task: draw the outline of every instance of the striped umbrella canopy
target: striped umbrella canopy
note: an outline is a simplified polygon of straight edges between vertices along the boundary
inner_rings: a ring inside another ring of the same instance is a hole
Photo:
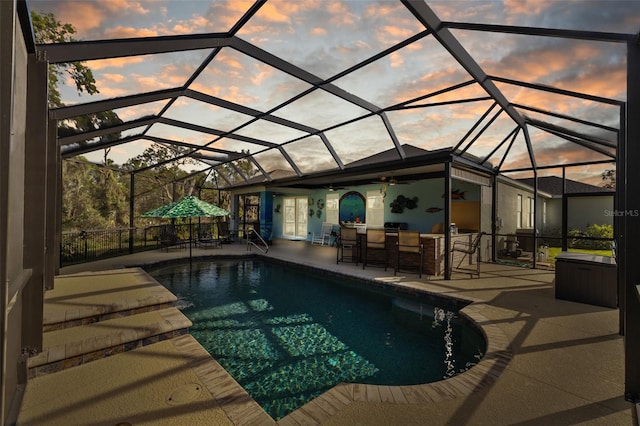
[[[180,200],[164,205],[149,211],[142,214],[143,217],[172,218],[213,217],[229,215],[231,213],[226,210],[214,205],[201,200],[194,196],[186,196]]]

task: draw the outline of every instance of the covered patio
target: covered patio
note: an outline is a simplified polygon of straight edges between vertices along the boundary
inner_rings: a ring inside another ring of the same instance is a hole
[[[346,2],[332,18],[316,3],[293,8],[285,1],[259,1],[243,6],[194,12],[206,27],[177,26],[155,36],[114,36],[87,33],[87,40],[61,43],[36,43],[30,13],[37,1],[14,0],[0,3],[0,74],[0,255],[2,334],[1,422],[12,424],[24,406],[37,406],[43,395],[31,394],[26,363],[43,351],[44,290],[53,290],[59,274],[133,266],[185,256],[183,251],[138,253],[60,270],[62,163],[70,159],[107,167],[107,152],[116,147],[131,156],[153,143],[168,149],[170,158],[146,167],[118,169],[128,173],[130,249],[136,224],[136,181],[146,170],[188,158],[198,165],[193,175],[203,174],[215,191],[231,193],[232,231],[240,230],[240,213],[252,212],[252,222],[266,240],[279,239],[264,255],[333,271],[471,300],[480,322],[500,334],[495,366],[484,373],[491,379],[425,391],[412,396],[352,385],[343,405],[311,403],[281,424],[404,421],[410,425],[427,416],[441,423],[490,423],[496,417],[505,423],[565,423],[579,421],[607,424],[628,424],[638,420],[633,408],[640,400],[640,318],[639,205],[640,155],[640,52],[634,3],[621,1],[631,18],[624,28],[584,28],[579,24],[548,27],[523,11],[504,21],[460,19],[445,1]],[[556,300],[553,271],[536,269],[538,245],[555,237],[564,251],[569,250],[569,181],[584,181],[609,171],[615,178],[615,194],[608,209],[615,246],[618,310]],[[355,191],[365,200],[382,200],[375,224],[405,222],[423,234],[442,223],[442,272],[429,279],[336,263],[336,248],[308,244],[311,235],[327,218],[329,204]],[[109,84],[93,99],[66,87],[63,106],[47,105],[49,65],[77,62],[92,65]],[[468,210],[476,211],[468,231],[487,233],[479,279],[451,272],[452,224]],[[531,269],[492,264],[517,230],[525,229],[532,248]],[[580,73],[595,79],[583,87],[571,70],[557,70],[561,78],[540,71],[547,41],[581,65]],[[554,234],[545,235],[546,204],[554,196],[538,188],[540,180],[551,175],[562,181]],[[508,46],[522,40],[530,59],[528,64],[493,55],[489,46]],[[83,130],[68,123],[112,112],[118,119]],[[402,196],[416,201],[418,208],[400,214],[390,205]],[[223,245],[215,254],[246,255],[245,244]],[[612,51],[611,73],[589,74]],[[347,27],[355,37],[349,43],[325,37]],[[131,93],[118,85],[129,76],[141,77]],[[147,78],[164,83],[151,89],[141,84]],[[144,71],[139,65],[155,61],[163,65]],[[389,74],[385,84],[373,86],[379,76]],[[196,247],[193,257],[212,255]],[[378,34],[376,40],[361,42],[366,34]],[[160,419],[159,411],[150,410],[151,421]],[[314,47],[309,57],[300,46]],[[286,214],[301,219],[287,224]],[[352,17],[349,24],[334,17]]]

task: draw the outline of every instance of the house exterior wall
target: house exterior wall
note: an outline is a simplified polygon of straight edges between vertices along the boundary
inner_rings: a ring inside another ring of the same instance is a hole
[[[586,230],[589,225],[597,224],[601,225],[605,224],[613,226],[614,212],[614,198],[611,194],[610,196],[587,196],[583,197],[575,196],[568,197],[568,228],[573,229]]]
[[[534,229],[528,222],[528,220],[531,210],[527,199],[535,197],[533,190],[520,185],[503,180],[499,180],[497,194],[497,215],[499,223],[502,223],[497,232],[500,234],[511,234],[516,233],[518,229]],[[535,219],[536,227],[540,232],[546,226],[552,226],[556,223],[561,224],[561,210],[562,204],[560,199],[559,209],[556,208],[555,200],[539,193],[534,208],[537,210]],[[521,217],[522,219],[520,227],[517,223],[518,204],[518,195],[522,195]],[[543,215],[543,204],[546,204],[546,215]]]
[[[29,271],[23,269],[23,236],[25,157],[25,141],[27,90],[27,72],[28,56],[14,2],[2,1],[0,5],[0,69],[0,279],[0,283],[2,287],[0,303],[2,328],[0,330],[3,345],[0,350],[1,372],[0,416],[3,424],[10,422],[11,409],[21,397],[19,385],[26,379],[19,374],[21,368],[22,326],[22,313],[23,307],[22,292],[23,286],[29,278]]]
[[[547,220],[542,229],[544,234],[553,233],[560,233],[562,225],[562,198],[555,198],[547,200]]]
[[[527,222],[531,211],[528,200],[534,197],[534,193],[532,189],[511,180],[499,179],[498,184],[496,201],[497,219],[497,231],[496,245],[498,250],[505,248],[507,235],[512,234],[517,235],[521,250],[528,251],[533,251],[533,239],[532,232],[534,228]],[[534,207],[536,210],[535,227],[538,231],[538,237],[553,223],[561,223],[561,201],[559,210],[554,210],[554,200],[545,195],[539,193]],[[518,195],[522,196],[522,205],[520,209],[521,223],[518,227],[517,218],[519,209],[518,204]],[[546,216],[543,212],[543,204],[546,204]]]
[[[350,191],[355,191],[366,197],[368,191],[385,191],[384,204],[384,222],[406,223],[408,229],[417,230],[423,233],[431,233],[432,227],[444,221],[444,178],[431,178],[410,183],[384,187],[380,184],[375,184],[347,187],[331,192],[327,190],[309,191],[305,194],[296,193],[277,195],[273,198],[273,209],[282,204],[283,198],[289,196],[306,196],[314,201],[309,206],[308,229],[308,241],[314,232],[318,233],[327,218],[323,210],[318,216],[317,200],[325,200],[328,193],[336,194],[340,197]],[[463,195],[452,201],[452,210],[464,212],[468,209],[474,209],[473,214],[478,213],[474,231],[482,230],[486,232],[491,232],[491,188],[464,181],[452,179],[452,191]],[[405,208],[400,212],[392,212],[391,204],[400,197],[416,200],[416,208]],[[282,213],[274,210],[273,221],[273,230],[275,238],[282,238]],[[456,217],[451,217],[454,222]]]

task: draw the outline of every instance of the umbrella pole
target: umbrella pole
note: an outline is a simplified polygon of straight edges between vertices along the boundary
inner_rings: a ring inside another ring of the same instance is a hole
[[[192,219],[190,216],[189,221],[189,228],[190,232],[189,237],[189,258],[190,264],[191,266],[192,256]]]

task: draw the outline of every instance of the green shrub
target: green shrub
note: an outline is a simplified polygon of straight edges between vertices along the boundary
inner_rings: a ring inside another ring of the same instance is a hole
[[[613,226],[609,224],[598,225],[597,223],[592,225],[588,225],[586,231],[574,229],[569,230],[568,235],[569,239],[569,246],[573,248],[606,250],[611,248],[611,244],[610,240],[596,240],[572,238],[573,237],[596,238],[600,238],[613,239]]]

